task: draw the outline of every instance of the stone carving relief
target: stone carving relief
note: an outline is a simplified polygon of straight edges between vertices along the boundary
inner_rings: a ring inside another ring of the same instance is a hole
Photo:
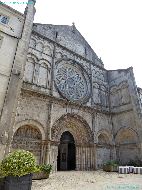
[[[14,149],[22,149],[30,151],[36,156],[38,163],[40,160],[41,149],[41,145],[42,137],[40,132],[37,128],[33,127],[26,125],[28,126],[23,126],[18,129],[15,133],[13,138],[12,147]]]
[[[32,127],[28,126],[22,126],[24,127],[20,127],[16,132],[14,136],[14,140],[24,138],[24,139],[39,140],[41,139],[41,135],[39,131],[36,129]]]
[[[83,143],[87,145],[89,143],[93,143],[93,134],[89,126],[86,121],[85,122],[83,118],[81,121],[79,116],[78,118],[77,115],[71,116],[68,114],[63,116],[55,122],[55,123],[52,127],[52,140],[56,142],[60,142],[60,139],[63,132],[68,131],[73,135],[76,143],[81,145]]]
[[[52,56],[52,51],[50,47],[51,46],[46,45],[44,48],[44,52],[43,50],[44,53],[50,55],[48,56]]]
[[[104,74],[105,75],[104,71],[97,67],[92,66],[92,80],[93,82],[97,81],[104,82],[105,80]]]
[[[116,85],[110,88],[110,95],[111,99],[110,97],[111,101],[111,107],[116,107],[121,105],[128,104],[130,101],[130,95],[128,87],[128,84],[125,82],[121,83],[117,86],[118,85]]]
[[[56,52],[56,57],[57,59],[61,59],[63,56],[64,55],[60,52]]]
[[[58,90],[61,95],[66,98],[72,101],[78,101],[85,102],[88,97],[90,93],[90,82],[88,74],[86,73],[84,69],[79,66],[78,63],[74,63],[70,60],[65,60],[56,64],[55,77],[55,83]]]
[[[102,85],[97,83],[96,81],[94,84],[93,82],[93,96],[94,104],[99,104],[105,107],[108,107],[108,91],[107,86]]]
[[[101,104],[100,96],[100,92],[98,88],[93,88],[93,100],[95,104]]]
[[[90,65],[89,66],[90,63],[84,61],[84,63],[82,60],[82,64],[84,68],[90,76],[91,72]]]

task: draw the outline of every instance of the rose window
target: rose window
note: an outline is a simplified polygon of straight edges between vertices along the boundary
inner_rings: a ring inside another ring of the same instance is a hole
[[[89,79],[87,74],[86,74],[84,70],[81,70],[78,65],[67,63],[60,63],[56,66],[55,77],[55,83],[58,89],[61,94],[61,95],[70,100],[75,101],[83,101],[85,100],[87,95],[88,95],[89,90],[89,86],[87,80],[88,79]]]

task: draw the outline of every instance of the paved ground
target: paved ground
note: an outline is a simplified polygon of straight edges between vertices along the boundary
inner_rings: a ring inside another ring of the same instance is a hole
[[[43,180],[33,180],[33,183],[32,190],[142,190],[142,175],[136,174],[127,174],[109,173],[101,171],[87,172],[76,171],[73,171],[69,172],[58,172],[51,175],[49,179]]]

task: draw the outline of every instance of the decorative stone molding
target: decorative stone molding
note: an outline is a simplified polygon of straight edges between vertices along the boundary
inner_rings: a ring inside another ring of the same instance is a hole
[[[93,133],[90,128],[86,121],[84,119],[77,115],[71,114],[65,114],[67,115],[63,115],[60,119],[58,119],[52,127],[52,140],[55,141],[60,142],[60,139],[63,132],[68,131],[72,134],[75,140],[76,144],[93,144],[94,142]]]
[[[45,132],[43,127],[42,124],[41,125],[38,121],[32,120],[26,120],[19,122],[15,124],[13,131],[14,134],[20,127],[28,125],[29,126],[35,127],[35,128],[39,129],[42,136],[42,140],[46,140]]]
[[[87,73],[84,69],[80,64],[69,59],[65,59],[57,62],[56,61],[55,72],[55,85],[61,96],[71,101],[76,102],[83,102],[81,103],[87,102],[90,96],[91,86],[89,77]]]

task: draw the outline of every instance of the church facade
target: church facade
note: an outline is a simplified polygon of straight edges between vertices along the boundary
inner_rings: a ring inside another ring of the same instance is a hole
[[[100,168],[108,160],[117,160],[126,165],[131,160],[142,159],[142,116],[141,112],[142,100],[142,90],[136,86],[135,80],[132,67],[127,69],[113,70],[106,70],[102,61],[96,54],[84,38],[76,28],[74,24],[71,26],[32,23],[35,14],[34,5],[35,2],[31,0],[27,6],[24,16],[25,21],[23,24],[23,29],[16,52],[15,58],[11,67],[11,73],[1,113],[0,132],[1,130],[1,152],[3,156],[9,151],[16,149],[25,149],[33,152],[36,157],[38,163],[49,163],[53,165],[54,170],[92,170]]]

